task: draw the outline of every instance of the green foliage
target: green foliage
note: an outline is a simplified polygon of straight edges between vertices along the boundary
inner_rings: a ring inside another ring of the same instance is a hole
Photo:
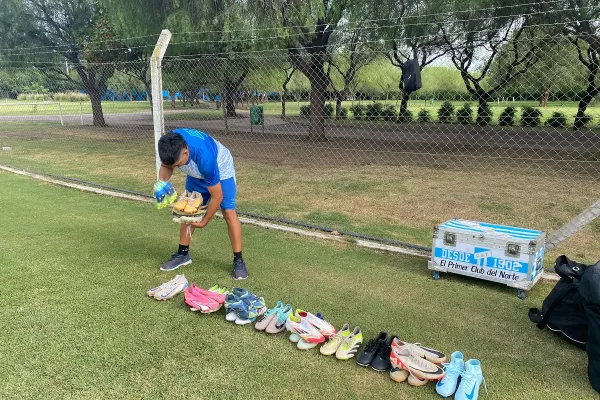
[[[500,114],[499,119],[499,125],[502,126],[514,126],[515,120],[516,108],[514,107],[508,107]]]
[[[308,105],[304,105],[300,107],[300,116],[306,117],[310,116],[310,106]]]
[[[87,102],[90,100],[88,95],[83,93],[77,92],[67,92],[65,93],[57,93],[53,95],[53,99],[56,101],[63,102]]]
[[[17,100],[22,101],[34,101],[38,102],[43,101],[50,101],[52,100],[52,96],[50,94],[46,93],[23,93],[19,95],[18,94]]]
[[[418,121],[423,123],[430,122],[431,120],[431,115],[429,110],[425,109],[421,109],[418,114]]]
[[[488,102],[485,103],[480,103],[478,109],[478,113],[476,123],[479,126],[486,126],[490,124],[492,120],[493,114],[492,110]]]
[[[441,123],[451,123],[454,117],[455,112],[455,108],[453,104],[451,102],[447,101],[442,104],[442,105],[438,111],[438,121]]]
[[[547,125],[554,128],[565,128],[566,126],[567,121],[566,117],[563,113],[559,112],[554,112],[550,118],[546,121],[546,125]]]
[[[335,114],[335,108],[332,104],[328,103],[326,103],[324,107],[324,113],[323,113],[325,118],[330,118],[334,116]]]
[[[375,103],[377,102],[366,105],[365,118],[368,121],[373,121],[377,120],[381,117],[383,110],[383,105],[380,103]]]
[[[383,121],[390,122],[395,121],[397,118],[397,112],[396,108],[392,105],[390,105],[382,110],[381,114],[381,118]]]
[[[348,109],[344,107],[340,110],[340,118],[343,119],[347,119],[348,117]]]
[[[458,123],[468,125],[466,124],[471,124],[473,120],[473,111],[470,104],[469,103],[465,103],[457,112],[456,117]]]
[[[350,107],[350,111],[351,111],[353,115],[355,120],[362,120],[364,116],[366,111],[366,107],[360,104],[354,104],[354,105]]]
[[[404,111],[400,111],[397,121],[399,123],[407,123],[412,122],[414,118],[413,113],[409,110],[408,109]]]
[[[541,122],[541,118],[542,114],[540,110],[532,107],[523,107],[521,118],[521,125],[525,127],[535,127],[540,126]]]

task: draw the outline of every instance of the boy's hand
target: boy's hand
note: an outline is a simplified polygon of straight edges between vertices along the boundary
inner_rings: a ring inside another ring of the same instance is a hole
[[[207,223],[208,222],[204,219],[203,219],[199,221],[190,222],[186,222],[186,225],[188,225],[192,226],[196,228],[202,228],[206,227]]]

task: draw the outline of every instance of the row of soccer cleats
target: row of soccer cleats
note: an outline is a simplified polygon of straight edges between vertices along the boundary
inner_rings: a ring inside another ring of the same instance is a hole
[[[216,285],[207,290],[188,283],[184,275],[178,275],[173,279],[149,290],[146,294],[158,300],[168,300],[183,291],[186,304],[194,311],[205,313],[217,312],[224,304],[226,308],[226,319],[239,325],[243,325],[255,322],[255,329],[275,335],[286,330],[291,334],[289,338],[300,350],[307,350],[327,341],[320,349],[321,354],[329,356],[335,354],[338,359],[347,360],[355,356],[363,340],[361,329],[357,327],[351,330],[349,324],[345,324],[339,332],[318,313],[314,315],[298,308],[293,314],[291,305],[280,302],[273,308],[267,309],[264,299],[242,288],[234,288],[229,292],[227,288]],[[388,337],[387,333],[382,332],[375,338],[370,340],[357,357],[357,364],[364,366],[372,365],[373,369],[380,371],[390,370],[390,378],[398,383],[406,381],[413,386],[423,386],[431,380],[437,381],[436,392],[445,398],[454,395],[456,400],[477,400],[480,384],[485,384],[479,360],[469,360],[464,362],[462,353],[454,352],[451,356],[451,361],[446,364],[446,356],[440,352],[417,343],[402,342],[397,336]]]

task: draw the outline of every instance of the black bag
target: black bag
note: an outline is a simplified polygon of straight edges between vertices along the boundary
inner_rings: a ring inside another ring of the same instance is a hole
[[[588,268],[581,281],[580,291],[586,302],[585,308],[587,316],[588,328],[588,339],[586,348],[588,356],[588,374],[591,385],[596,391],[600,392],[600,261],[595,265]]]
[[[588,266],[572,261],[563,255],[557,258],[555,265],[555,271],[561,278],[543,302],[541,311],[536,308],[529,309],[529,319],[536,324],[539,329],[547,328],[559,335],[564,339],[580,348],[585,349],[588,338],[588,322],[585,308],[586,302],[579,290],[581,280]]]
[[[422,87],[421,74],[421,68],[417,59],[411,59],[403,63],[402,70],[402,79],[404,86],[404,91],[409,94],[418,90]]]

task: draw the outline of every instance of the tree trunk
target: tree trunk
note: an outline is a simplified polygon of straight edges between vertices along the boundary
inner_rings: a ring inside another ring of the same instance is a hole
[[[237,86],[235,82],[228,81],[225,85],[224,95],[224,99],[223,99],[226,110],[226,115],[229,117],[236,117],[235,100],[235,93]]]
[[[327,78],[315,75],[311,75],[310,112],[310,123],[308,139],[312,141],[326,141],[327,139],[325,133],[325,120],[324,115],[325,109],[326,83],[326,79]]]
[[[573,129],[578,130],[585,127],[585,111],[589,105],[593,100],[600,92],[600,88],[596,84],[596,76],[598,72],[599,66],[596,62],[592,61],[588,67],[589,72],[588,77],[588,86],[586,92],[584,96],[580,101],[578,105],[578,111],[575,120]]]
[[[145,89],[147,94],[147,98],[149,102],[151,114],[153,115],[153,101],[151,87],[149,82],[144,82],[145,84]],[[163,99],[162,98],[162,93],[159,98]]]
[[[491,93],[480,92],[477,97],[478,97],[478,105],[476,123],[479,126],[487,126],[491,119],[490,111],[491,111],[489,107],[488,102],[491,96]]]
[[[88,91],[90,98],[92,108],[93,116],[93,126],[98,127],[107,127],[104,117],[103,113],[100,93],[96,90],[91,90],[93,91]]]
[[[287,98],[288,94],[287,89],[284,88],[281,98],[281,107],[282,105],[281,111],[281,115],[282,119],[285,119],[286,117],[286,106]]]
[[[587,90],[585,95],[580,101],[578,105],[578,109],[575,120],[574,125],[574,129],[578,130],[585,127],[585,112],[587,108],[591,102],[600,91],[600,88],[590,85]]]
[[[408,103],[410,95],[410,94],[405,91],[403,85],[400,85],[400,89],[402,97],[401,100],[400,110],[399,115],[404,117],[407,113],[408,109]]]
[[[337,93],[336,98],[336,119],[341,119],[342,107],[343,97],[344,97],[343,93],[339,92],[341,93]]]

